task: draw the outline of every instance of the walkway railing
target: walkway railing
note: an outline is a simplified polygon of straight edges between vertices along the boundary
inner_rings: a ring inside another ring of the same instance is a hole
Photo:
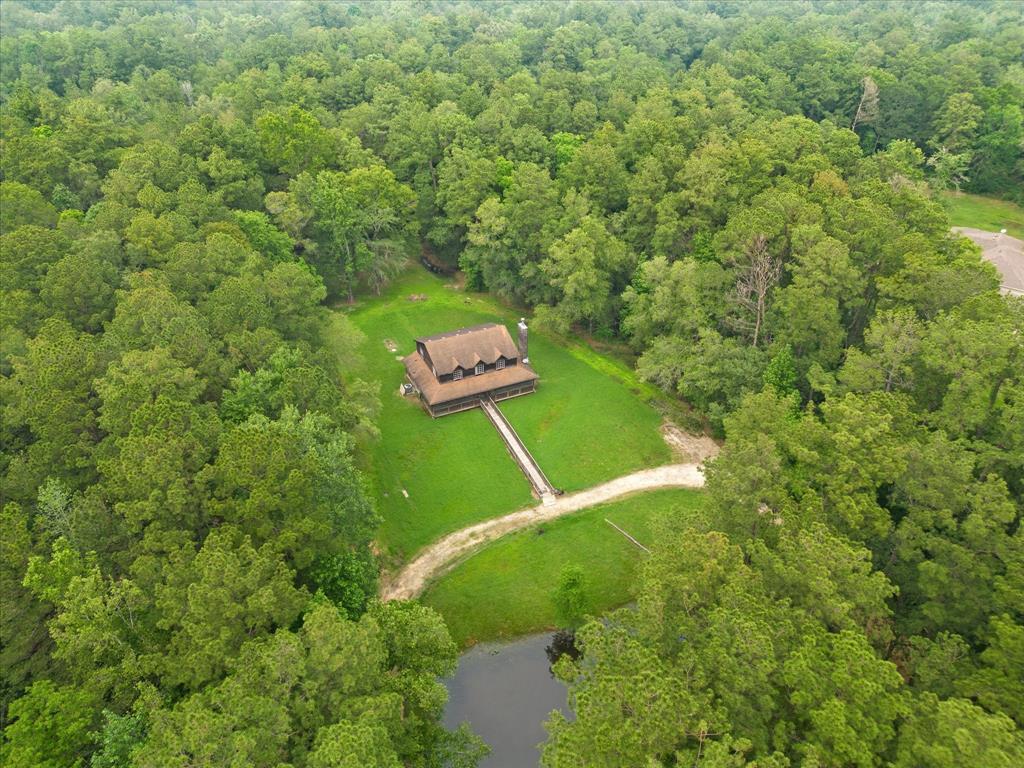
[[[497,430],[507,448],[541,499],[546,504],[553,503],[554,499],[558,492],[550,482],[513,427],[488,394],[480,398],[480,406]]]

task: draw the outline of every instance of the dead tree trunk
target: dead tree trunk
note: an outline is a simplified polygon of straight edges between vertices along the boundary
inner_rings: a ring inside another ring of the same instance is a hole
[[[768,294],[781,278],[781,260],[771,255],[766,237],[758,234],[746,249],[747,265],[737,281],[736,294],[738,304],[753,320],[745,322],[752,335],[752,346],[757,347],[760,341],[767,309]]]
[[[879,89],[877,85],[870,76],[865,76],[862,81],[863,92],[850,129],[855,131],[858,125],[874,123],[878,116],[880,108]]]

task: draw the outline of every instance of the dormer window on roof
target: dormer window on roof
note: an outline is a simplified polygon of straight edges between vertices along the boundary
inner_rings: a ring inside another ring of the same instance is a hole
[[[535,391],[537,377],[522,351],[526,341],[525,321],[519,324],[519,347],[513,340],[507,328],[501,324],[489,323],[416,339],[416,352],[404,358],[408,381],[417,390],[428,411],[435,417],[479,406],[482,397],[498,400]],[[466,379],[467,371],[474,374]]]

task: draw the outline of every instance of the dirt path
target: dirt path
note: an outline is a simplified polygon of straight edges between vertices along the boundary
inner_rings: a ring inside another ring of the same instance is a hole
[[[699,488],[704,486],[704,475],[697,463],[682,463],[642,470],[576,493],[560,496],[552,505],[532,507],[481,522],[449,534],[430,545],[398,573],[381,584],[380,597],[385,600],[413,598],[421,593],[428,581],[442,573],[461,557],[473,550],[508,533],[545,521],[636,492],[664,488]]]

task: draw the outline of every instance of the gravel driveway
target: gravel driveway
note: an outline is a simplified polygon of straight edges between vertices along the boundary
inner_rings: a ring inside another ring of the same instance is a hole
[[[383,600],[410,599],[420,594],[429,581],[446,570],[465,554],[508,533],[636,492],[665,488],[701,488],[704,484],[704,476],[699,464],[693,463],[667,465],[635,472],[582,491],[558,497],[553,504],[528,508],[470,526],[449,534],[430,545],[391,579],[381,583],[380,596]]]
[[[1024,241],[1005,234],[964,227],[952,227],[953,231],[966,236],[982,248],[984,258],[992,263],[1001,273],[1001,289],[1004,294],[1024,295]]]

